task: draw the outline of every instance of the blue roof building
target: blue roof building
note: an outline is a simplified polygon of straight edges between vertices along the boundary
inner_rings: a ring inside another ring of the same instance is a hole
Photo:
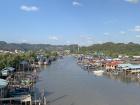
[[[7,91],[8,81],[1,79],[0,80],[0,98],[2,98],[6,96],[7,95]]]

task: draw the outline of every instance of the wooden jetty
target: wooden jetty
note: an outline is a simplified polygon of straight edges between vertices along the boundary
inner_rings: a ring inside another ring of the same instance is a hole
[[[4,98],[0,98],[0,104],[3,105],[3,104],[6,105],[7,104],[8,105],[13,105],[12,102],[13,104],[13,101],[21,102],[19,103],[21,104],[17,103],[19,104],[14,103],[14,105],[23,105],[23,104],[26,105],[32,105],[32,102],[31,95],[22,95],[24,96],[16,97]]]

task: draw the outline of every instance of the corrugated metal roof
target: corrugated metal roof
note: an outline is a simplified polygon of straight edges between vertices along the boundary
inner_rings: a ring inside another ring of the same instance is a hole
[[[7,86],[8,85],[8,81],[4,80],[5,79],[0,79],[0,88],[3,88]]]
[[[118,64],[118,68],[119,67],[125,68],[131,66],[133,64],[128,64],[130,63],[126,64]]]
[[[134,69],[140,69],[140,65],[131,65],[127,68]]]

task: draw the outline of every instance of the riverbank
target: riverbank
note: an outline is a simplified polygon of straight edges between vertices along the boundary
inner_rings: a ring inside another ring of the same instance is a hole
[[[125,78],[128,78],[135,81],[135,80],[139,82],[140,82],[140,63],[138,63],[139,60],[140,62],[140,59],[138,59],[137,58],[137,63],[131,62],[134,61],[134,58],[123,58],[117,57],[119,58],[113,58],[105,56],[100,56],[84,55],[80,55],[80,54],[75,56],[77,61],[77,64],[82,68],[85,70],[93,72],[94,74],[98,76],[102,76],[103,74],[108,75],[112,74],[112,76],[119,76],[117,77],[121,76]]]
[[[4,104],[7,105],[11,104],[16,105],[46,105],[46,99],[45,94],[44,96],[45,91],[40,91],[37,98],[36,95],[35,84],[40,80],[38,75],[41,71],[42,66],[48,66],[52,63],[47,63],[39,65],[35,64],[37,65],[31,66],[33,65],[28,62],[23,61],[19,67],[19,69],[14,69],[14,67],[12,72],[8,69],[10,68],[5,68],[1,71],[6,71],[2,73],[1,79],[2,78],[0,82],[6,82],[5,86],[2,86],[0,83],[0,89],[1,93],[0,100],[0,104]],[[47,61],[51,62],[56,61],[57,58],[52,57],[54,58],[50,60]],[[6,72],[6,75],[3,74]]]

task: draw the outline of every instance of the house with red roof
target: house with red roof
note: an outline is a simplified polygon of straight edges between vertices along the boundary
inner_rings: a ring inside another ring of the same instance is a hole
[[[107,71],[111,71],[116,70],[116,69],[118,65],[118,64],[122,63],[119,61],[110,61],[112,62],[108,62],[105,64],[105,68]]]

